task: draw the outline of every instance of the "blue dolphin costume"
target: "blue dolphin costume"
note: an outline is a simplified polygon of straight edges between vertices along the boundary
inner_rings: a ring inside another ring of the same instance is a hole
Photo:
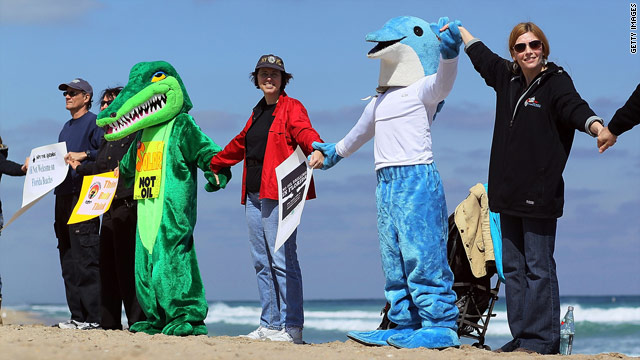
[[[375,136],[374,148],[378,183],[376,191],[378,229],[385,283],[385,297],[391,306],[387,317],[399,326],[390,330],[350,331],[347,336],[366,345],[392,345],[399,348],[443,348],[460,345],[457,333],[458,309],[455,304],[456,295],[452,289],[453,275],[447,261],[448,216],[442,183],[431,153],[431,125],[436,114],[441,108],[455,81],[459,48],[462,41],[457,26],[460,22],[450,23],[448,18],[441,18],[438,24],[430,24],[416,17],[403,16],[391,19],[379,30],[367,35],[365,40],[378,43],[369,53],[368,58],[381,59],[378,95],[368,104],[358,122],[346,136],[336,144],[314,143],[314,147],[325,154],[324,170],[331,167]],[[444,25],[449,28],[439,32]]]

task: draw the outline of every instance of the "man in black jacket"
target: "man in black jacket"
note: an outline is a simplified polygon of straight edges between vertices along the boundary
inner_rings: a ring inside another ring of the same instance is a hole
[[[101,328],[106,329],[122,329],[121,314],[123,302],[129,326],[136,322],[146,320],[136,296],[134,277],[135,240],[137,214],[136,203],[133,199],[133,189],[125,187],[124,182],[119,182],[116,193],[109,209],[103,216],[100,234],[101,321]],[[66,158],[67,162],[75,169],[77,173],[84,176],[113,171],[129,148],[136,136],[135,132],[118,141],[103,141],[98,151],[95,162],[80,162],[86,158],[86,153],[69,153]],[[122,87],[104,89],[101,97],[100,110],[107,108],[120,92]]]

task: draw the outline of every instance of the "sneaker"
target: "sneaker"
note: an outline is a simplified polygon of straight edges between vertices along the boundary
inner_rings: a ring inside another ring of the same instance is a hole
[[[287,328],[289,329],[284,329],[275,334],[271,336],[267,337],[267,339],[273,341],[277,341],[288,342],[296,344],[303,344],[302,337],[302,328]]]
[[[255,340],[264,340],[273,335],[278,334],[281,330],[274,329],[270,329],[262,326],[259,326],[257,329],[246,335],[240,335],[240,337],[247,338]]]
[[[65,322],[59,322],[57,326],[62,329],[77,329],[80,324],[83,324],[79,322],[74,320],[69,320]]]
[[[78,323],[77,328],[77,329],[82,330],[87,330],[102,329],[98,323],[93,323],[81,322],[83,323]]]

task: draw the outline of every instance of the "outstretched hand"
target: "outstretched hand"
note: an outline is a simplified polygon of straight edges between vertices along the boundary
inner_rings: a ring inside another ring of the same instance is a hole
[[[610,132],[609,127],[605,127],[598,132],[597,142],[597,146],[600,153],[602,153],[615,144],[617,140],[617,136]]]
[[[462,37],[457,26],[461,26],[461,22],[457,20],[450,22],[448,17],[441,17],[437,24],[431,24],[430,26],[432,30],[440,40],[440,50],[441,54],[444,59],[452,59],[458,56],[461,44],[462,44]]]
[[[340,161],[342,157],[336,153],[335,147],[336,143],[325,143],[313,142],[312,147],[316,150],[320,151],[324,156],[324,160],[323,165],[321,168],[322,170],[326,170],[332,167]]]

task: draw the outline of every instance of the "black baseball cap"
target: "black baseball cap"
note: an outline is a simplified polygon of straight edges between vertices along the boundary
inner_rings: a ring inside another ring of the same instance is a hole
[[[275,55],[271,54],[262,55],[259,59],[255,68],[257,70],[260,68],[271,68],[279,70],[285,72],[284,64],[283,60],[279,57]]]
[[[86,93],[93,94],[93,90],[91,86],[88,82],[83,79],[80,78],[76,78],[69,82],[70,83],[65,83],[61,84],[58,86],[59,90],[65,91],[69,88],[80,90]]]

